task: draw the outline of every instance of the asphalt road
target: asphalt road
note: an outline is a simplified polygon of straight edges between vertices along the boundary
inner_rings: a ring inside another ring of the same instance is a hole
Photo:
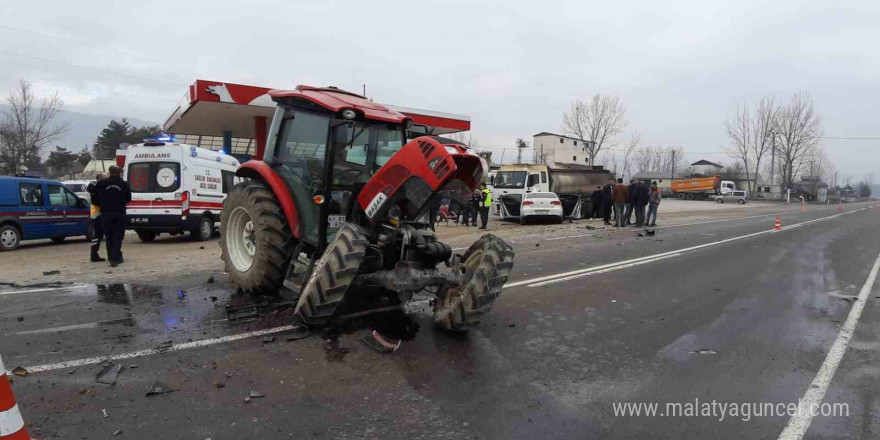
[[[7,369],[22,365],[32,371],[27,377],[16,377],[13,387],[25,418],[35,436],[44,439],[142,438],[221,439],[266,438],[462,438],[501,439],[565,438],[752,439],[801,438],[798,428],[810,439],[877,438],[880,427],[877,383],[880,378],[880,287],[868,282],[880,252],[880,210],[851,205],[842,213],[830,208],[783,214],[784,230],[773,232],[773,215],[696,224],[666,225],[649,236],[637,229],[603,229],[556,237],[532,236],[518,241],[513,275],[487,321],[466,336],[451,336],[431,329],[429,317],[416,308],[411,314],[423,329],[393,355],[376,354],[358,341],[368,330],[354,330],[329,343],[318,336],[296,341],[286,341],[288,317],[282,314],[240,323],[226,321],[225,304],[249,301],[232,294],[225,281],[179,280],[161,287],[134,285],[78,286],[34,292],[0,291],[0,347]],[[797,405],[801,398],[814,399],[821,390],[820,402],[845,405],[847,416],[790,417],[788,413],[758,413],[757,407]],[[103,358],[113,354],[124,368],[113,387],[95,383]],[[660,404],[655,416],[620,414],[614,404]],[[175,389],[174,393],[146,397],[144,392],[156,380]],[[726,413],[701,413],[699,403],[728,404]],[[697,414],[672,414],[667,409],[697,403]],[[274,332],[274,341],[264,342],[260,332]],[[253,390],[266,396],[245,401]]]

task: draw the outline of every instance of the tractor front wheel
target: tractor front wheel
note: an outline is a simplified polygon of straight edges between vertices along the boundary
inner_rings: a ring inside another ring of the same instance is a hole
[[[490,311],[496,298],[500,295],[503,285],[507,280],[513,265],[514,253],[512,247],[495,235],[489,234],[483,236],[469,248],[463,257],[465,274],[471,276],[464,285],[448,289],[440,294],[434,304],[434,321],[436,326],[451,331],[465,331],[481,322],[484,315]]]
[[[291,232],[280,204],[273,192],[264,182],[253,180],[236,185],[229,193],[221,213],[221,232],[220,247],[226,271],[234,284],[246,293],[274,295],[278,295],[295,248],[296,241]]]
[[[327,247],[320,259],[315,265],[303,289],[294,313],[305,324],[311,327],[324,325],[329,321],[342,301],[349,287],[363,262],[368,243],[368,238],[362,228],[352,223],[344,223]]]

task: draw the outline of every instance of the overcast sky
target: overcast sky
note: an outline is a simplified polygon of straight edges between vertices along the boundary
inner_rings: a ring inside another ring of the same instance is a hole
[[[752,103],[766,94],[785,99],[798,90],[807,90],[814,99],[827,136],[880,138],[880,4],[876,1],[661,1],[569,2],[508,0],[493,2],[461,1],[251,1],[247,2],[78,0],[74,2],[5,0],[0,12],[0,90],[9,90],[20,77],[33,82],[38,93],[58,91],[70,111],[128,116],[162,123],[191,83],[197,78],[281,88],[299,84],[334,85],[356,91],[366,82],[368,95],[379,102],[469,115],[480,146],[513,147],[515,139],[544,131],[561,131],[561,116],[572,100],[597,94],[618,94],[627,105],[628,132],[641,131],[643,144],[683,146],[690,162],[702,158],[719,161],[732,160],[719,153],[728,141],[722,127],[738,103]],[[880,165],[880,140],[828,140],[823,142],[839,172],[860,177]]]

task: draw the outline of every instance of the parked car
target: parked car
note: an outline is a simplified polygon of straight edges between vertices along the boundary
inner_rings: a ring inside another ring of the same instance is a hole
[[[0,176],[0,251],[11,251],[18,248],[22,240],[42,239],[49,238],[58,244],[68,236],[87,236],[89,220],[89,205],[87,201],[78,197],[58,181],[32,177],[17,177]]]
[[[67,180],[61,182],[63,185],[79,197],[86,200],[90,200],[90,196],[88,192],[88,184],[96,182],[93,180]]]
[[[522,203],[520,219],[521,224],[524,224],[530,220],[537,219],[548,219],[553,220],[559,223],[563,222],[563,208],[561,202],[555,193],[549,192],[533,192],[525,194],[525,198]]]
[[[744,204],[748,202],[748,196],[747,191],[736,190],[731,192],[724,195],[717,196],[715,199],[716,203],[727,203],[725,202]]]

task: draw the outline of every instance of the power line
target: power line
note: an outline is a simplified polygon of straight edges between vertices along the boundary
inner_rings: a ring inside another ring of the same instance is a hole
[[[31,84],[46,84],[47,86],[58,87],[81,91],[83,92],[94,93],[94,91],[85,88],[74,86],[68,84],[51,81],[35,81],[24,79],[25,78],[16,79],[5,77],[0,77],[0,80],[2,80],[16,83],[20,81],[24,81]],[[177,102],[173,99],[167,98],[162,98],[155,96],[143,95],[128,93],[114,91],[110,91],[110,94],[115,95],[131,96],[132,97],[148,99],[152,99],[164,102]]]
[[[168,82],[117,72],[86,66],[79,65],[51,59],[30,56],[6,51],[0,51],[0,54],[27,59],[35,60],[55,64],[61,65],[108,74],[131,78],[142,81],[146,81],[179,87],[181,84]]]
[[[880,140],[880,137],[841,137],[823,136],[818,137],[824,139],[846,140]]]

